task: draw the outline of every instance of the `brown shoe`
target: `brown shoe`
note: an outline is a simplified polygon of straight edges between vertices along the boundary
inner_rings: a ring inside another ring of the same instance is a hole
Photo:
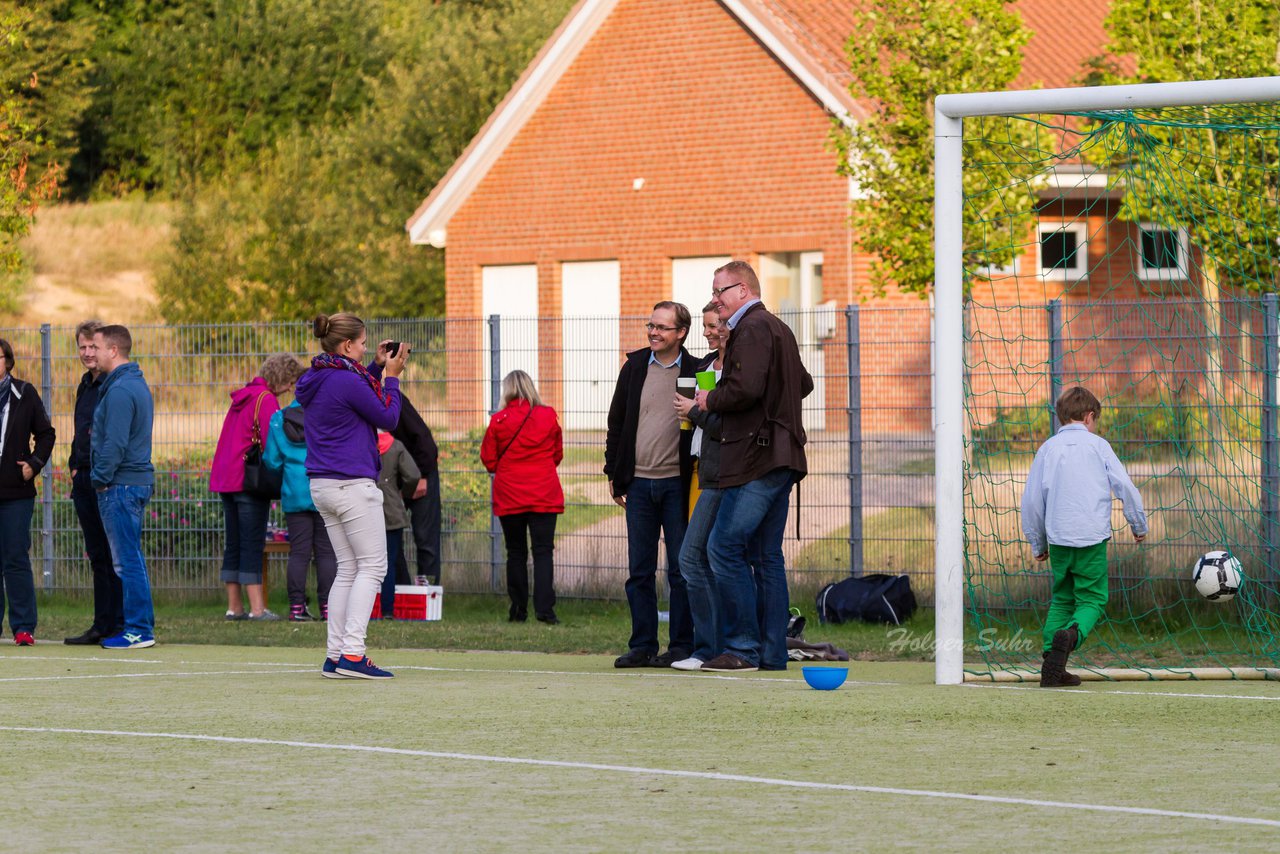
[[[724,653],[702,664],[701,670],[715,672],[753,672],[758,670],[757,666],[750,664],[741,658],[730,653]]]

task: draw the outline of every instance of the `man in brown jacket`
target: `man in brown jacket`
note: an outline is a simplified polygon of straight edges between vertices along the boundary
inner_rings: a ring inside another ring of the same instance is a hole
[[[813,380],[801,361],[798,346],[790,328],[762,305],[758,278],[749,263],[733,260],[717,270],[713,277],[712,302],[733,331],[729,340],[722,377],[714,390],[697,392],[697,405],[722,415],[720,486],[724,493],[707,549],[722,604],[725,645],[723,652],[700,669],[729,672],[786,669],[786,636],[789,602],[782,545],[791,487],[807,473],[801,401],[813,390]]]

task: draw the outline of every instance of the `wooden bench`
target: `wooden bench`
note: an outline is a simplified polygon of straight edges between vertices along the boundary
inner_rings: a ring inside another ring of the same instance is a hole
[[[287,541],[268,541],[265,543],[262,560],[262,587],[264,603],[268,600],[269,588],[268,573],[271,555],[278,554],[288,555],[290,551],[290,543]]]

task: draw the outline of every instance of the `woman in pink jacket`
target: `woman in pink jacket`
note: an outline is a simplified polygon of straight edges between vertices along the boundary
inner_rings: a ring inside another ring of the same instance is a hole
[[[228,597],[227,620],[276,620],[281,619],[268,609],[263,594],[262,563],[270,501],[244,491],[244,457],[255,438],[264,446],[271,417],[279,408],[278,396],[291,391],[304,369],[294,355],[274,354],[265,360],[258,375],[245,386],[230,393],[232,404],[224,420],[213,460],[210,478],[210,490],[222,496],[226,537],[221,574]],[[249,608],[246,614],[241,592],[248,594]]]

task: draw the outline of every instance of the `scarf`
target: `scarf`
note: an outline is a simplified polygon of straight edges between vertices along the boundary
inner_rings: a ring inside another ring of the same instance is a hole
[[[378,443],[378,450],[381,455],[385,455],[390,449],[396,438],[390,433],[379,431],[377,439]]]
[[[355,373],[364,379],[384,407],[389,406],[389,398],[383,389],[381,382],[370,374],[366,368],[356,362],[337,354],[322,353],[312,358],[311,367],[316,370],[327,369],[344,370]]]
[[[11,379],[11,375],[6,373],[3,379],[0,379],[0,417],[2,417],[10,402]]]

